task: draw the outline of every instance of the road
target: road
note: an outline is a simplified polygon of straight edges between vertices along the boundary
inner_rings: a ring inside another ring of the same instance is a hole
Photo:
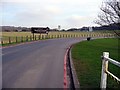
[[[45,40],[28,44],[25,44],[12,47],[4,48],[2,50],[2,68],[3,72],[2,74],[3,82],[2,84],[3,88],[63,88],[64,66],[64,57],[66,50],[69,46],[82,40],[84,39],[82,38],[71,38],[67,39],[53,39]]]

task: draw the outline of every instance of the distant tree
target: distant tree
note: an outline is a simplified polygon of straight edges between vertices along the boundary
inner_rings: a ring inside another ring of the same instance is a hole
[[[114,24],[119,27],[118,28],[120,31],[120,0],[105,0],[105,2],[103,2],[101,8],[100,7],[101,12],[98,16],[98,19],[94,22],[102,26],[105,25],[113,25]],[[120,36],[120,33],[115,31],[116,30],[112,30],[119,36]]]
[[[64,29],[60,30],[63,31],[67,31]]]
[[[79,29],[75,28],[71,28],[66,31],[77,31]]]

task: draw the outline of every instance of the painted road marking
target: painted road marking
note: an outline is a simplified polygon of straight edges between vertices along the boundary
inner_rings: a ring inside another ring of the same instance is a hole
[[[67,58],[68,52],[71,46],[68,48],[67,49],[65,53],[64,60],[64,89],[68,88],[67,85],[68,84],[67,79]]]

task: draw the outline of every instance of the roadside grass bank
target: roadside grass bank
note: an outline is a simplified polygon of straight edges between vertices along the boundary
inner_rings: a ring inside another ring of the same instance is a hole
[[[109,52],[110,54],[110,58],[111,58],[120,62],[120,58],[119,53],[120,49],[118,45],[119,45],[120,39],[116,38],[107,38],[103,39],[99,39],[88,41],[83,41],[74,45],[71,52],[72,54],[73,62],[76,70],[77,76],[79,80],[80,84],[80,88],[100,88],[101,72],[102,65],[102,61],[101,57],[104,51],[105,52]],[[115,81],[109,76],[108,75],[107,84],[107,88],[120,88],[120,83],[118,83]],[[109,64],[109,68],[108,70],[118,77],[119,79],[120,77],[120,68],[110,63]]]

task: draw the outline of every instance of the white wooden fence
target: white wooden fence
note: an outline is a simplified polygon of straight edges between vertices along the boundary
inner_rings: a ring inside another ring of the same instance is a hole
[[[110,62],[115,65],[119,67],[120,67],[120,62],[114,60],[110,58],[109,57],[109,52],[103,52],[102,61],[102,67],[101,76],[101,80],[100,87],[105,89],[107,84],[107,75],[109,75],[113,77],[117,82],[120,82],[120,79],[110,72],[108,70],[108,62]]]

